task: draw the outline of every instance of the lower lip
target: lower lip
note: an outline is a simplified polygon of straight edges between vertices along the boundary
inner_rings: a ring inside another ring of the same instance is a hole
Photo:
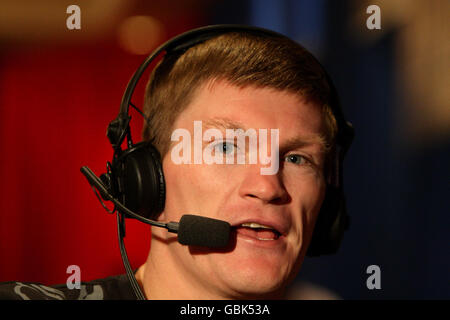
[[[285,236],[281,235],[275,240],[260,240],[257,238],[248,236],[248,235],[239,232],[239,231],[233,230],[236,235],[236,239],[244,243],[250,244],[250,245],[262,248],[279,248],[285,245]]]

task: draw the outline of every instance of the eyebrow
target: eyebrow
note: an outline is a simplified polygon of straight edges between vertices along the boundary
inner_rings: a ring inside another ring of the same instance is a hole
[[[245,127],[242,123],[228,119],[224,118],[212,118],[214,119],[209,119],[204,121],[203,126],[207,129],[211,128],[232,129],[241,129],[245,131],[247,131]]]
[[[289,151],[298,149],[303,148],[309,146],[318,145],[320,146],[320,150],[321,152],[325,152],[328,148],[327,144],[324,137],[316,134],[316,135],[305,136],[301,137],[292,138],[288,140],[281,144],[280,143],[279,150],[280,154],[283,154]]]
[[[323,152],[327,151],[329,147],[324,136],[317,134],[292,138],[279,145],[279,153],[282,154],[287,152],[293,150],[313,145],[320,145],[320,151]],[[203,124],[206,129],[212,128],[225,129],[241,129],[245,132],[247,130],[246,126],[240,122],[224,118],[214,118],[205,120]]]

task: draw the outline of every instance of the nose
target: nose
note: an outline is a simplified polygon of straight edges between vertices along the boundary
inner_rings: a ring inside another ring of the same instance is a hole
[[[253,199],[258,199],[265,203],[282,204],[289,201],[289,196],[279,173],[271,175],[262,175],[260,171],[260,166],[256,165],[248,165],[245,176],[239,188],[239,195],[244,198]]]

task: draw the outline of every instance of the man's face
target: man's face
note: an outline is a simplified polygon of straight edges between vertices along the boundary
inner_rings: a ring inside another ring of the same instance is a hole
[[[294,94],[267,88],[247,87],[243,89],[219,80],[211,86],[201,86],[190,104],[178,117],[172,129],[183,128],[191,133],[192,155],[194,148],[194,121],[202,121],[204,131],[208,128],[216,128],[222,132],[223,140],[212,138],[201,143],[203,150],[207,147],[226,158],[231,150],[248,154],[250,150],[238,150],[235,142],[226,139],[226,129],[255,129],[259,136],[259,129],[279,129],[279,169],[274,175],[261,175],[261,168],[271,165],[258,163],[232,164],[205,164],[174,164],[171,150],[164,156],[163,165],[167,189],[166,207],[159,219],[166,221],[178,221],[183,214],[194,214],[224,220],[231,224],[233,230],[229,247],[222,250],[183,246],[175,241],[170,241],[174,234],[158,232],[157,234],[168,239],[167,243],[181,272],[203,290],[229,297],[261,297],[275,295],[297,274],[306,252],[318,212],[324,197],[325,185],[323,174],[324,155],[320,137],[324,130],[320,107],[307,103]],[[274,142],[268,133],[268,143]]]

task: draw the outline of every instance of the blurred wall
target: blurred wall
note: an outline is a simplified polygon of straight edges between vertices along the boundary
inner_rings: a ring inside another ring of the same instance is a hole
[[[320,59],[331,75],[340,94],[345,114],[355,127],[356,137],[345,162],[345,187],[351,226],[337,255],[306,259],[292,291],[293,296],[298,297],[360,299],[441,299],[450,297],[449,282],[450,259],[448,254],[450,210],[446,196],[449,190],[450,136],[449,45],[449,1],[366,1],[248,0],[245,6],[248,13],[240,22],[268,28],[281,32],[300,42]],[[378,5],[381,12],[381,30],[370,30],[366,27],[367,7],[373,4]],[[379,265],[381,272],[381,290],[368,290],[366,268],[371,265]],[[222,9],[214,21],[222,22],[232,18],[231,10],[237,11],[236,1],[230,10]]]
[[[98,174],[105,172],[106,162],[112,159],[112,150],[105,134],[107,126],[117,115],[123,92],[130,77],[149,52],[166,39],[184,31],[204,24],[204,5],[199,1],[178,1],[174,8],[171,3],[164,4],[144,1],[101,1],[76,1],[81,9],[81,30],[68,30],[66,26],[66,9],[73,1],[3,1],[0,6],[0,142],[4,149],[0,167],[0,281],[16,280],[41,282],[48,284],[65,283],[67,266],[74,264],[80,266],[82,280],[86,281],[124,272],[117,243],[115,216],[106,214],[79,169],[86,164]],[[150,233],[148,226],[127,219],[127,235],[125,240],[131,264],[135,268],[145,261],[149,248]],[[142,120],[138,114],[133,112],[133,137],[139,142]],[[133,101],[136,105],[141,106],[144,84],[137,88]]]
[[[3,147],[0,170],[0,280],[36,281],[50,284],[66,282],[66,267],[74,263],[81,267],[83,281],[124,272],[117,244],[115,217],[104,212],[78,168],[86,164],[99,174],[113,154],[105,135],[107,124],[116,116],[123,91],[129,78],[148,52],[169,37],[191,28],[214,23],[233,23],[257,25],[281,32],[300,42],[321,60],[333,78],[340,94],[346,116],[355,126],[356,138],[345,163],[345,186],[352,223],[338,255],[307,259],[293,288],[293,296],[306,298],[305,287],[316,297],[354,299],[412,299],[449,298],[449,207],[447,199],[450,161],[448,67],[448,2],[358,1],[255,0],[154,2],[146,1],[76,1],[82,9],[82,30],[67,31],[65,8],[74,1],[44,1],[34,4],[24,1],[3,1],[0,8],[0,141]],[[145,225],[127,219],[126,246],[133,267],[143,262],[149,249],[149,232]],[[367,30],[365,22],[368,16],[365,10],[369,4],[378,4],[381,9],[381,30]],[[366,268],[373,264],[380,266],[382,289],[368,290]],[[134,122],[133,137],[139,137],[140,120]],[[143,89],[138,87],[135,103],[140,105]]]

